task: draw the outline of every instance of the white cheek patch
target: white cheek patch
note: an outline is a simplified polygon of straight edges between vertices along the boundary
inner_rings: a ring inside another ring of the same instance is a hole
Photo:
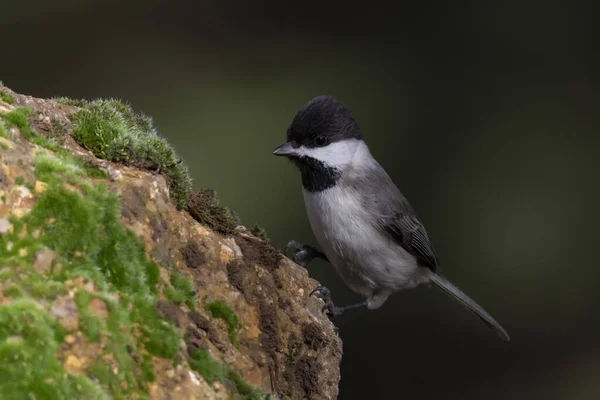
[[[351,163],[362,163],[363,159],[369,154],[368,149],[364,141],[355,139],[348,139],[336,142],[335,142],[323,147],[308,148],[302,147],[296,149],[298,155],[310,157],[320,161],[332,167],[341,169]]]

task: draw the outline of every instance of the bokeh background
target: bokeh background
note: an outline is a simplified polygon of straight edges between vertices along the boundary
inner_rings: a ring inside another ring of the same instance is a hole
[[[356,310],[335,320],[345,344],[339,399],[600,399],[600,267],[597,256],[600,143],[598,132],[600,46],[597,12],[569,1],[452,2],[436,7],[423,2],[390,5],[348,1],[341,3],[307,0],[300,2],[191,1],[31,0],[0,3],[0,80],[15,91],[41,97],[66,96],[77,98],[115,97],[129,101],[135,109],[152,116],[158,128],[190,166],[197,187],[216,188],[223,203],[237,211],[246,225],[261,224],[280,248],[290,239],[315,244],[303,207],[299,176],[290,163],[271,155],[272,149],[284,141],[286,130],[296,110],[312,97],[324,93],[336,96],[351,108],[373,153],[412,202],[428,230],[447,276],[503,323],[514,341],[503,343],[461,307],[436,290],[423,288],[394,295],[379,311]],[[326,263],[317,261],[309,266],[310,274],[331,289],[339,305],[357,300]]]

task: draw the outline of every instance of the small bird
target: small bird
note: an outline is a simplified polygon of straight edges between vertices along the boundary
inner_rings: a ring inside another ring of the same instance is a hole
[[[509,341],[509,335],[486,311],[439,273],[438,261],[425,229],[414,210],[383,168],[372,156],[349,109],[333,97],[322,95],[312,99],[298,111],[287,131],[287,142],[275,149],[272,154],[287,157],[300,171],[305,203],[311,228],[322,250],[294,241],[289,242],[288,249],[293,251],[292,260],[305,267],[312,259],[320,258],[332,264],[338,274],[351,289],[365,298],[362,302],[342,307],[335,305],[327,288],[320,285],[312,292],[325,302],[323,309],[333,316],[341,315],[346,310],[362,307],[377,309],[394,293],[400,290],[414,288],[422,284],[433,283],[476,315],[489,327],[497,332],[504,340]]]

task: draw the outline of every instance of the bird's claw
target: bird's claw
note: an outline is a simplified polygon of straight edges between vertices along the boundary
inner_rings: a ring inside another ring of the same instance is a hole
[[[312,261],[315,257],[310,246],[302,244],[293,240],[287,244],[286,251],[286,255],[290,250],[294,250],[293,251],[290,258],[296,263],[301,266],[306,267],[310,261]]]
[[[319,286],[318,286],[310,292],[309,297],[313,296],[314,295],[324,301],[329,300],[331,300],[331,296],[330,291],[327,287],[321,285]]]
[[[309,297],[314,295],[320,299],[325,303],[321,310],[324,314],[327,310],[327,313],[331,316],[339,316],[344,312],[344,308],[342,307],[335,306],[332,300],[330,290],[326,287],[321,285],[315,288],[309,295]]]

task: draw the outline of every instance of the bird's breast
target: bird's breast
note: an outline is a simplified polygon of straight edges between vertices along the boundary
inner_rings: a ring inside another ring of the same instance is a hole
[[[344,281],[357,292],[367,295],[374,290],[383,286],[390,287],[400,287],[412,275],[416,267],[415,259],[384,235],[377,227],[376,216],[369,214],[359,196],[351,190],[344,190],[337,185],[326,190],[316,193],[305,191],[304,196],[309,220],[314,234],[321,248]]]
[[[359,197],[349,195],[336,186],[327,190],[315,193],[308,192],[304,193],[308,216],[313,232],[326,254],[333,252],[335,256],[342,256],[352,248],[360,246],[358,238],[366,234],[365,230],[371,229],[365,210],[361,206]]]

